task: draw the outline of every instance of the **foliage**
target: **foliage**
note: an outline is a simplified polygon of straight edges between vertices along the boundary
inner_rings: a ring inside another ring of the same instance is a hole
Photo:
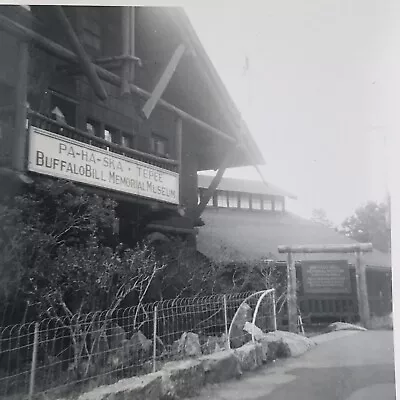
[[[379,204],[375,202],[369,202],[364,206],[357,208],[354,214],[346,219],[342,224],[341,232],[347,236],[362,243],[371,242],[376,249],[386,253],[390,252],[391,244],[391,240],[390,236],[391,232],[390,223],[390,202]]]
[[[110,200],[87,194],[70,183],[44,180],[34,185],[30,192],[3,203],[0,209],[0,273],[1,291],[4,300],[15,294],[36,305],[37,312],[62,316],[101,309],[117,307],[130,292],[147,292],[149,284],[161,266],[155,259],[153,252],[145,246],[134,249],[123,249],[112,230],[115,223],[115,203]]]
[[[312,211],[312,215],[311,220],[315,222],[319,223],[326,226],[330,228],[333,228],[334,226],[333,222],[328,219],[327,214],[325,210],[321,208],[317,208],[319,209],[313,209]]]

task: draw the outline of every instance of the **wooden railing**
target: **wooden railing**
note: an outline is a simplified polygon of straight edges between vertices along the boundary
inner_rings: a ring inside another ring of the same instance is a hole
[[[129,148],[118,144],[107,141],[104,139],[90,134],[61,122],[57,121],[29,109],[29,125],[46,130],[74,140],[94,146],[102,149],[106,149],[112,153],[118,154],[156,166],[172,171],[177,172],[179,167],[178,161],[160,157],[134,149]]]

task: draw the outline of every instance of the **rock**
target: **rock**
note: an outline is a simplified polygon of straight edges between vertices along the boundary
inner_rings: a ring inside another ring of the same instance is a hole
[[[198,394],[203,386],[205,381],[204,374],[204,370],[200,361],[196,360],[184,360],[186,361],[170,362],[165,365],[159,373],[162,378],[162,399],[177,399],[189,397]]]
[[[226,381],[230,379],[239,378],[242,374],[242,372],[239,361],[235,354],[233,350],[227,350],[203,356],[198,359],[202,364],[204,370],[206,383],[217,383]]]
[[[234,355],[238,358],[242,371],[251,371],[261,366],[263,362],[264,357],[262,351],[262,345],[258,343],[248,343],[234,350]]]
[[[124,329],[118,325],[117,324],[111,327],[110,338],[110,349],[113,350],[122,347],[123,343],[126,339],[126,333]]]
[[[247,332],[243,331],[246,322],[250,322],[252,319],[252,309],[246,302],[239,307],[238,312],[232,326],[230,334],[231,346],[233,348],[239,347],[245,343],[250,340],[251,336]]]
[[[220,337],[214,336],[209,336],[206,341],[202,347],[202,353],[205,354],[212,354],[212,353],[220,351],[226,348],[226,339],[225,334]]]
[[[354,330],[365,331],[368,329],[364,329],[366,328],[353,324],[340,322],[336,322],[331,324],[330,324],[327,329],[330,332],[334,331],[347,330]]]
[[[304,353],[316,345],[313,341],[301,335],[296,334],[288,332],[280,331],[265,333],[265,337],[261,340],[263,341],[275,343],[274,345],[277,358],[297,357]]]
[[[198,335],[194,333],[190,332],[184,332],[179,340],[174,342],[173,347],[173,354],[177,355],[193,357],[191,356],[198,356],[202,354],[201,347]]]
[[[136,355],[144,355],[148,354],[151,350],[152,346],[152,340],[148,339],[141,331],[138,331],[133,334],[129,342],[129,344],[130,352]]]
[[[149,374],[144,376],[125,379],[119,381],[112,385],[102,386],[79,396],[78,400],[101,400],[118,399],[141,400],[145,399],[148,400],[159,400],[161,395],[161,391],[162,377],[158,374]]]
[[[391,312],[391,314],[384,316],[380,317],[376,316],[372,317],[370,321],[370,329],[382,329],[393,330],[393,315]]]
[[[253,324],[249,322],[246,322],[243,329],[245,331],[251,335],[252,335],[254,328],[254,336],[255,340],[260,341],[265,335],[265,334],[260,328]]]

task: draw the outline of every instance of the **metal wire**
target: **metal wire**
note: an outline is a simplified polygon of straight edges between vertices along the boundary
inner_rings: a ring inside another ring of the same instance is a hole
[[[83,315],[79,314],[66,317],[56,317],[26,324],[0,327],[0,397],[5,399],[49,393],[53,396],[73,395],[100,385],[113,383],[123,378],[144,374],[160,369],[164,362],[225,350],[233,345],[251,340],[251,335],[243,330],[244,322],[252,322],[264,331],[274,329],[275,324],[269,321],[274,318],[274,299],[271,290],[254,293],[223,294],[204,297],[186,298],[179,298],[122,309],[101,311]],[[239,318],[238,308],[246,304],[248,314],[245,321]],[[226,333],[231,331],[236,326],[236,336],[228,338]]]

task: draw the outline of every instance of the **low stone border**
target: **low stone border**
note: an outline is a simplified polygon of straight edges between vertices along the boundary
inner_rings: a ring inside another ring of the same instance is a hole
[[[124,379],[112,385],[102,386],[81,395],[77,400],[109,400],[113,399],[124,400],[176,400],[197,395],[205,384],[224,382],[234,378],[238,379],[246,371],[252,371],[264,364],[277,358],[298,356],[316,345],[313,341],[302,336],[285,332],[277,331],[265,334],[254,343],[250,342],[234,350],[221,351],[208,355],[204,355],[198,358],[171,362],[164,365],[160,371],[143,376]]]

